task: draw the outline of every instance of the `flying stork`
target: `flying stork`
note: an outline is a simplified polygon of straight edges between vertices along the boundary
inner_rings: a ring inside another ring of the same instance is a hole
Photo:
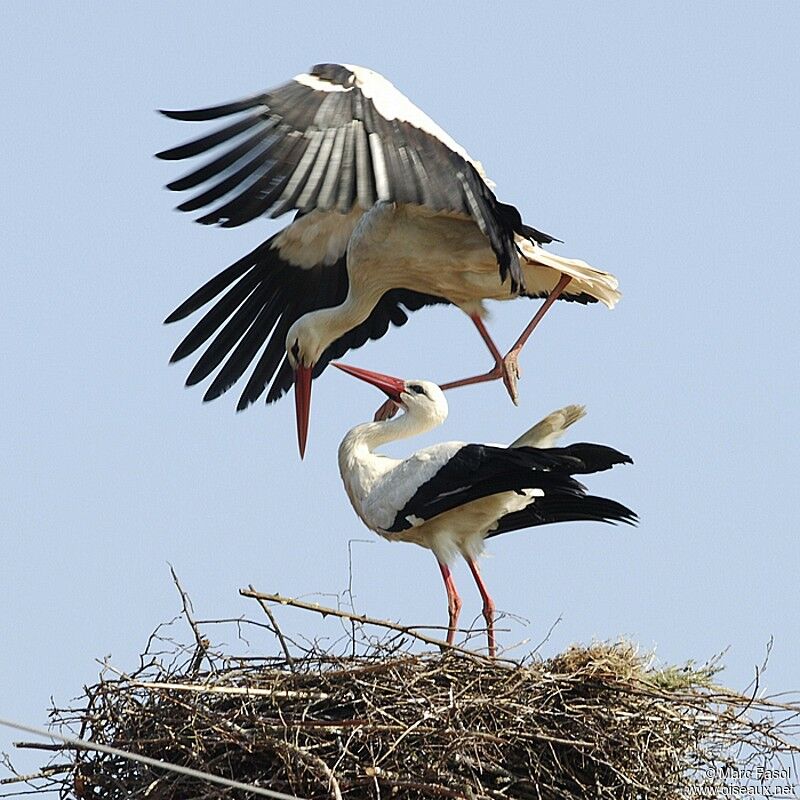
[[[487,626],[489,654],[495,656],[494,603],[479,572],[477,559],[483,550],[485,539],[506,532],[557,522],[581,520],[634,524],[637,518],[634,512],[614,500],[588,495],[584,486],[571,476],[606,470],[617,464],[633,463],[630,457],[603,445],[584,443],[553,447],[563,432],[585,413],[582,406],[568,406],[549,415],[508,447],[452,441],[425,448],[400,461],[374,452],[380,445],[429,431],[447,419],[448,404],[439,386],[427,381],[408,381],[335,362],[338,368],[379,388],[405,412],[396,418],[359,424],[347,433],[338,450],[340,474],[355,512],[366,526],[388,540],[410,542],[432,550],[437,560],[447,592],[449,617],[447,643],[452,645],[462,604],[449,566],[458,554],[462,555],[471,571],[483,601],[483,613]]]
[[[235,122],[157,155],[164,160],[183,160],[214,151],[212,159],[167,185],[173,191],[200,190],[177,207],[183,211],[205,210],[198,222],[234,228],[264,214],[275,217],[295,210],[293,222],[202,286],[165,319],[172,323],[215,301],[171,355],[173,363],[206,346],[186,381],[195,385],[220,368],[203,397],[210,401],[226,391],[256,362],[236,407],[243,410],[267,391],[268,404],[295,386],[298,439],[301,457],[306,446],[312,382],[332,360],[406,322],[407,312],[440,303],[457,305],[470,317],[494,358],[494,368],[483,374],[443,384],[446,389],[501,378],[516,403],[519,351],[546,311],[557,298],[613,307],[619,297],[616,278],[581,261],[564,258],[541,248],[555,239],[523,223],[518,209],[499,201],[480,163],[379,74],[363,67],[322,63],[278,87],[231,103],[189,111],[162,111],[172,119],[202,122],[232,116]],[[505,300],[521,296],[546,300],[508,353],[503,357],[484,326],[484,299]]]

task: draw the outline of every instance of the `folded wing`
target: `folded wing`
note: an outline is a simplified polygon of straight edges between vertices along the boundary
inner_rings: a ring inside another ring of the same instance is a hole
[[[395,533],[420,525],[434,517],[478,499],[509,491],[522,492],[529,489],[540,489],[544,497],[537,497],[531,505],[536,506],[546,497],[578,498],[587,496],[585,487],[571,476],[606,470],[616,464],[632,463],[630,457],[607,446],[581,443],[561,448],[542,449],[530,447],[505,448],[478,444],[465,445],[449,458],[433,476],[418,486],[413,494],[396,514],[392,525],[385,530]]]

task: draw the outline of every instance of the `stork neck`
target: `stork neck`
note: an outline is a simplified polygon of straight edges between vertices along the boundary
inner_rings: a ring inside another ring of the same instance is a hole
[[[348,433],[346,440],[350,440],[351,445],[356,448],[362,447],[371,453],[377,448],[384,444],[418,435],[433,429],[442,423],[443,419],[407,411],[392,419],[383,421],[365,423],[357,426]]]
[[[345,301],[338,306],[322,309],[312,312],[318,325],[325,331],[327,340],[332,343],[365,321],[369,316],[380,299],[381,295],[362,291],[355,294],[351,286]]]

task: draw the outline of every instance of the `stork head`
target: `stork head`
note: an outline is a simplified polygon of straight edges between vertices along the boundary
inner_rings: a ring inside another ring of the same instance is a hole
[[[294,384],[298,443],[301,459],[304,455],[308,433],[310,414],[312,377],[313,369],[330,342],[322,337],[323,327],[317,323],[314,315],[308,313],[295,322],[289,329],[286,339],[287,358],[294,371]]]
[[[422,418],[437,426],[447,418],[448,406],[444,393],[437,384],[423,380],[405,380],[340,363],[334,362],[332,365],[343,371],[377,387],[411,416]]]

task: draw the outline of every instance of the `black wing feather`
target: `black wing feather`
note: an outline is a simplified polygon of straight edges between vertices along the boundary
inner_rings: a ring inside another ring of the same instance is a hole
[[[225,322],[246,300],[253,292],[259,284],[259,277],[256,271],[251,271],[231,287],[215,305],[199,320],[178,346],[170,358],[170,363],[177,362],[194,352],[212,336]]]
[[[191,371],[186,381],[187,385],[194,385],[200,382],[210,375],[222,362],[253,323],[260,313],[269,295],[269,289],[261,283],[219,330],[217,334],[203,353]]]
[[[216,297],[247,272],[252,270],[254,263],[265,260],[273,240],[268,240],[238,260],[208,281],[175,309],[164,321],[167,324],[186,318]]]
[[[212,301],[217,301],[188,333],[172,355],[171,361],[177,361],[189,355],[211,340],[189,374],[186,385],[193,385],[205,379],[222,365],[203,398],[209,400],[218,397],[235,384],[255,362],[254,368],[243,390],[237,408],[241,410],[257,400],[270,384],[267,402],[275,401],[293,386],[294,374],[286,358],[285,339],[291,324],[310,311],[342,304],[348,292],[348,280],[344,255],[334,265],[318,265],[310,269],[302,269],[282,259],[271,238],[202,286],[167,317],[166,323],[180,320]],[[383,295],[367,319],[331,344],[315,366],[314,377],[318,376],[330,362],[369,340],[383,337],[391,324],[402,326],[408,318],[403,308],[413,311],[429,305],[449,302],[441,298],[403,289],[393,289]]]
[[[263,130],[259,130],[258,132],[245,139],[242,143],[205,164],[201,167],[168,184],[167,188],[174,191],[185,191],[209,180],[215,177],[255,150],[264,148]]]
[[[262,114],[252,114],[230,125],[209,134],[176,147],[158,153],[157,157],[163,160],[180,160],[201,154],[222,144],[260,123],[263,119]]]
[[[268,95],[260,93],[240,100],[216,106],[192,110],[160,110],[162,114],[172,119],[184,121],[208,121],[216,119],[266,104]]]
[[[427,520],[473,501],[504,492],[528,489],[542,489],[546,497],[551,494],[575,497],[585,496],[585,487],[570,476],[604,470],[621,463],[632,463],[630,457],[604,445],[582,444],[561,448],[505,448],[479,444],[468,444],[463,447],[431,478],[420,486],[403,508],[398,511],[389,532],[400,532],[412,527],[411,517]]]
[[[214,204],[225,195],[242,188],[236,196],[198,218],[198,222],[234,227],[263,214],[275,217],[293,209],[304,211],[335,208],[347,214],[356,202],[366,210],[378,199],[425,205],[437,210],[471,215],[496,254],[502,279],[510,277],[512,293],[523,289],[521,269],[514,241],[515,233],[541,243],[551,242],[553,238],[523,224],[517,209],[499,202],[474,165],[433,135],[403,120],[384,118],[356,83],[355,74],[342,65],[322,64],[312,68],[310,75],[344,89],[328,92],[294,81],[239,101],[193,111],[164,111],[169,118],[193,121],[210,120],[236,114],[246,114],[241,119],[207,135],[157,154],[168,161],[190,158],[213,149],[260,125],[258,130],[205,165],[168,185],[173,190],[193,189],[221,176],[221,180],[177,206],[183,211],[194,211]],[[250,156],[250,160],[236,168],[237,163]]]

